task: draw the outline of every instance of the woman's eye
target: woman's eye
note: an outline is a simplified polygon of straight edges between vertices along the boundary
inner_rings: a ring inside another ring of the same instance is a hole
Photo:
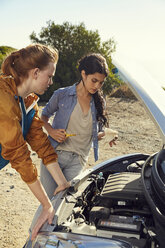
[[[97,81],[96,80],[92,80],[93,83],[97,83]]]
[[[96,80],[92,80],[93,83],[99,83],[101,87],[102,85],[103,87],[104,81],[100,82],[99,82]]]

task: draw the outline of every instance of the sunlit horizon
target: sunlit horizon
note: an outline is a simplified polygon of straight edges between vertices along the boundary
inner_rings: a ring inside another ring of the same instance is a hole
[[[33,31],[37,34],[41,31],[42,27],[46,27],[49,20],[53,21],[57,24],[62,24],[66,21],[75,25],[79,25],[82,21],[85,25],[86,29],[94,31],[98,30],[100,36],[103,42],[113,37],[117,45],[116,48],[116,54],[122,53],[139,61],[143,66],[161,85],[165,86],[165,36],[164,32],[165,28],[165,1],[161,0],[102,0],[101,2],[98,0],[78,0],[63,0],[59,1],[55,0],[33,0],[35,1],[30,0],[26,2],[21,0],[0,0],[1,5],[0,12],[0,28],[1,32],[0,41],[0,46],[4,45],[13,47],[19,49],[28,45],[31,43],[29,36]]]

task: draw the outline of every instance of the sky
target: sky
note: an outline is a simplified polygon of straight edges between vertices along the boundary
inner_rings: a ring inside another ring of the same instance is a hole
[[[47,23],[49,20],[53,21],[57,24],[62,24],[66,21],[74,25],[79,25],[82,21],[85,25],[86,29],[94,31],[98,30],[102,42],[112,38],[116,41],[116,56],[121,54],[131,59],[133,59],[143,66],[146,71],[163,86],[165,86],[165,0],[0,0],[0,46],[4,45],[13,47],[19,49],[28,45],[31,43],[29,36],[34,31],[37,35],[41,31],[42,27],[47,27]]]

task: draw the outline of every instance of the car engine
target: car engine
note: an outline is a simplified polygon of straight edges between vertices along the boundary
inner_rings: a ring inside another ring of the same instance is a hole
[[[126,241],[132,245],[132,247],[141,248],[149,248],[164,247],[164,219],[157,217],[153,209],[152,204],[150,204],[144,189],[144,177],[146,182],[145,187],[149,190],[152,196],[156,199],[158,198],[153,189],[155,184],[152,169],[153,158],[146,162],[146,163],[144,170],[135,163],[128,166],[126,171],[115,173],[107,173],[100,172],[97,174],[91,174],[88,179],[83,182],[77,193],[70,192],[70,202],[72,202],[72,213],[68,216],[67,221],[61,222],[61,227],[63,231],[88,235]],[[164,209],[163,205],[159,203],[162,209]],[[57,228],[57,231],[60,227],[60,224]],[[164,151],[163,156],[164,158],[165,153]]]
[[[141,173],[136,173],[124,172],[122,173],[117,173],[109,176],[99,196],[96,197],[95,200],[96,205],[91,208],[89,215],[89,223],[96,225],[97,231],[97,236],[117,238],[133,239],[135,244],[141,243],[141,245],[147,243],[143,240],[148,230],[146,228],[152,226],[151,212],[145,200],[143,193],[141,181]]]

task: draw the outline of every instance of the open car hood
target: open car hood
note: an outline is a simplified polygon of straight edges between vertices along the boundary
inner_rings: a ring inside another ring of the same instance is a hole
[[[118,70],[118,74],[121,79],[128,84],[129,87],[135,95],[142,103],[151,118],[156,125],[158,132],[159,132],[163,142],[164,145],[165,143],[165,92],[158,82],[154,79],[137,63],[129,58],[130,59],[120,56],[115,56],[111,58],[114,65]]]

